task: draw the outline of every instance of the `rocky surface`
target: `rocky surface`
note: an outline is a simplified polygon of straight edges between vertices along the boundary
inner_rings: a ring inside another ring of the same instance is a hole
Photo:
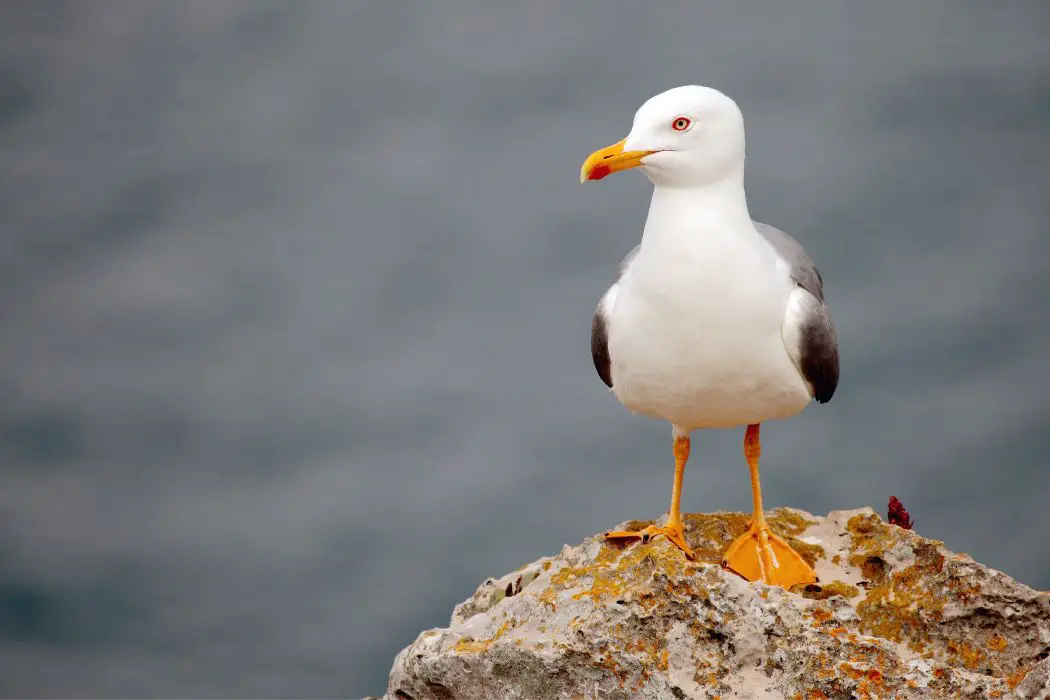
[[[648,545],[610,546],[598,535],[497,579],[486,580],[470,598],[455,608],[449,628],[425,631],[396,657],[389,681],[387,700],[610,698],[1050,698],[1050,594],[1038,592],[914,532],[884,522],[868,508],[819,516],[782,508],[767,514],[772,527],[814,565],[821,582],[789,591],[744,580],[719,566],[721,551],[746,528],[747,516],[737,513],[686,515],[687,540],[698,552],[698,562],[691,562],[662,538]],[[635,528],[649,523],[635,521],[621,526]]]

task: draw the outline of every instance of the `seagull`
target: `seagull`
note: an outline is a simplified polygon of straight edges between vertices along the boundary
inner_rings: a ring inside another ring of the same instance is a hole
[[[592,322],[591,351],[598,376],[630,411],[671,423],[675,470],[668,521],[641,530],[606,532],[606,540],[647,543],[661,534],[691,558],[696,558],[685,538],[680,510],[682,482],[693,430],[746,426],[743,449],[750,471],[754,513],[746,532],[731,544],[723,556],[722,565],[747,579],[785,587],[817,581],[814,570],[782,539],[771,532],[763,513],[759,475],[760,423],[797,415],[814,400],[826,404],[835,392],[839,374],[837,339],[823,291],[822,277],[800,244],[781,230],[752,220],[746,202],[744,183],[745,133],[742,112],[730,97],[711,87],[692,85],[674,88],[650,98],[637,111],[627,138],[591,154],[581,167],[581,183],[639,167],[655,187],[641,241],[622,261],[618,277],[599,302]]]

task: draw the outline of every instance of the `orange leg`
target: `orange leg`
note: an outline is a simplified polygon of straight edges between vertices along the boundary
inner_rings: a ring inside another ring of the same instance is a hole
[[[761,449],[759,434],[759,424],[748,425],[744,442],[744,451],[750,470],[753,499],[753,516],[747,531],[731,544],[724,555],[723,566],[739,574],[750,581],[762,580],[768,584],[788,588],[797,583],[812,583],[817,580],[814,570],[781,538],[770,532],[763,510],[758,466]]]
[[[688,558],[695,559],[695,554],[685,540],[683,525],[680,512],[681,491],[685,468],[690,453],[690,437],[686,436],[676,436],[674,441],[675,473],[670,509],[666,526],[651,525],[639,531],[621,531],[609,532],[604,535],[607,540],[640,540],[645,544],[657,536],[663,535],[685,553]]]

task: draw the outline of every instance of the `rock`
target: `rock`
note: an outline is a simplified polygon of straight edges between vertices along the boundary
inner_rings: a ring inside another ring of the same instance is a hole
[[[427,630],[397,656],[389,680],[387,700],[606,698],[1046,698],[1050,667],[1050,594],[1036,591],[916,533],[885,523],[869,508],[817,516],[781,508],[768,514],[771,526],[814,565],[821,583],[786,590],[746,581],[719,566],[721,551],[746,528],[747,516],[736,513],[686,515],[686,536],[699,559],[692,563],[665,540],[614,548],[597,536],[482,585],[453,612],[450,628]],[[616,529],[643,527],[647,522],[629,522]]]
[[[1045,658],[1029,670],[1026,676],[1018,684],[1012,697],[1027,700],[1045,700],[1050,697],[1050,658]]]

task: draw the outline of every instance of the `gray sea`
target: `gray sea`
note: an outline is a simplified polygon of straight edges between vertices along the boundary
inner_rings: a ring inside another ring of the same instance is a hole
[[[630,414],[606,391],[588,356],[591,313],[646,219],[650,185],[637,171],[581,187],[577,170],[589,152],[624,137],[642,101],[676,84],[710,84],[738,99],[748,124],[748,192],[752,215],[795,234],[819,265],[838,328],[844,374],[834,401],[764,429],[763,483],[767,507],[789,505],[820,513],[902,499],[920,531],[1038,588],[1050,588],[1050,9],[1046,2],[659,2],[280,2],[236,0],[4,1],[0,7],[0,695],[31,697],[353,697],[382,692],[393,656],[425,628],[446,625],[452,608],[480,582],[630,518],[656,517],[667,508],[673,472],[669,426]],[[751,507],[741,430],[697,434],[682,503],[690,512]]]

